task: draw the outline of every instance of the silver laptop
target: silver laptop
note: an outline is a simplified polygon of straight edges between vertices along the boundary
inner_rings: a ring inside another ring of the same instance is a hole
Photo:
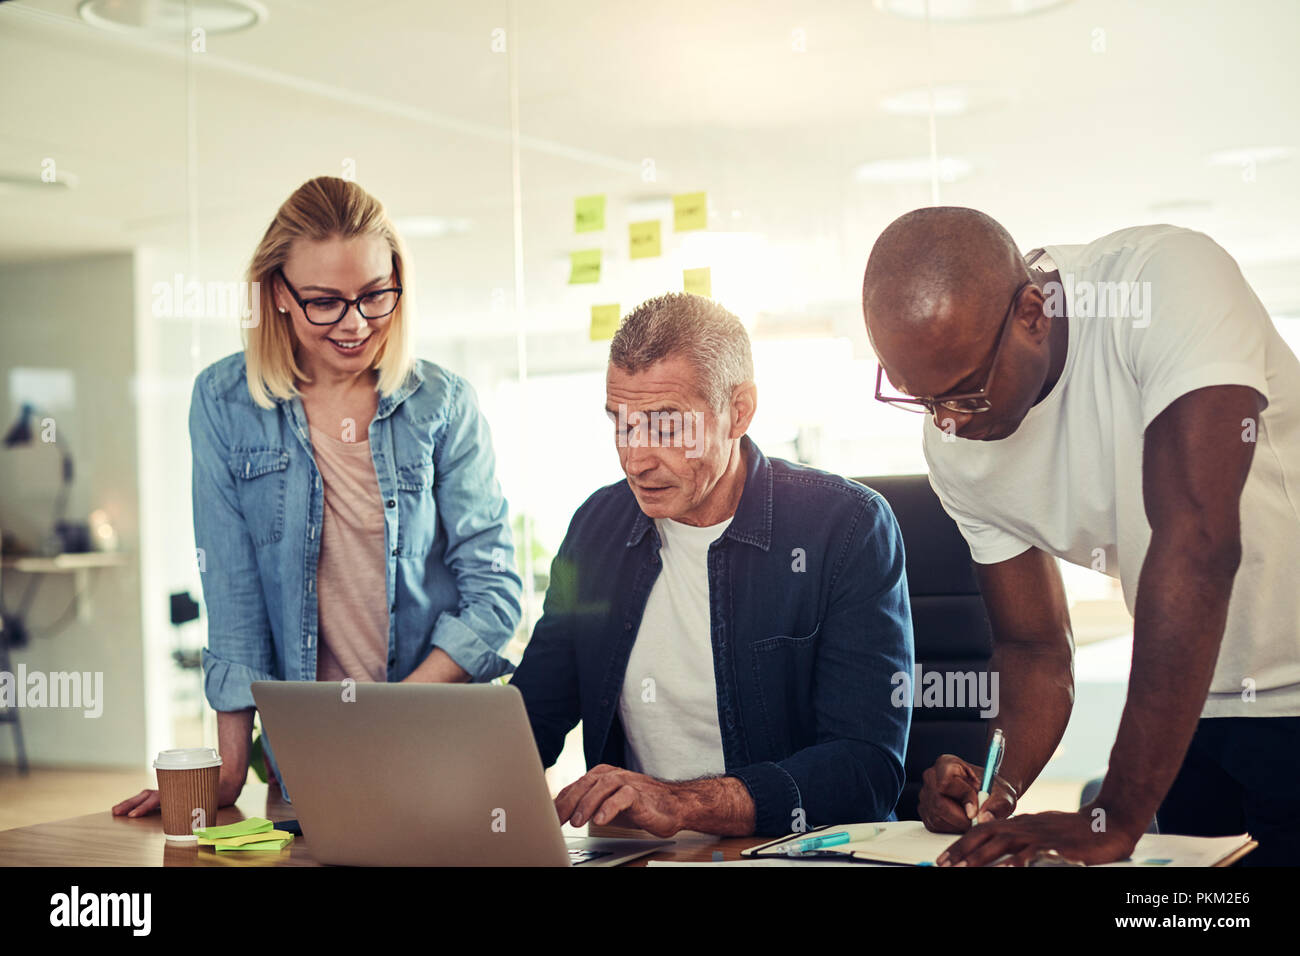
[[[311,855],[321,863],[390,866],[521,866],[616,865],[655,851],[673,841],[564,837],[550,794],[519,690],[508,685],[472,684],[356,683],[348,689],[338,682],[253,681],[252,693]]]

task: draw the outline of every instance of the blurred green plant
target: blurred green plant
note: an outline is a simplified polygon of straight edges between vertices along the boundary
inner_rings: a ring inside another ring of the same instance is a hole
[[[262,736],[259,728],[255,734],[250,751],[250,765],[260,781],[265,784],[268,780]]]
[[[548,583],[550,566],[555,554],[544,546],[537,534],[534,522],[530,551],[533,565],[534,581],[534,588],[539,591],[545,591]],[[524,567],[522,543],[524,539],[523,529],[525,516],[517,513],[512,520],[512,533],[515,546],[515,555],[518,572],[523,575]]]

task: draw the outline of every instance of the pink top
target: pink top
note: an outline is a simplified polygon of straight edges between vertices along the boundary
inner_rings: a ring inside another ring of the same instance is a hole
[[[311,440],[324,487],[324,509],[318,569],[318,630],[317,681],[338,681],[349,677],[357,681],[386,682],[389,622],[387,601],[384,509],[368,441],[345,442],[311,426]]]

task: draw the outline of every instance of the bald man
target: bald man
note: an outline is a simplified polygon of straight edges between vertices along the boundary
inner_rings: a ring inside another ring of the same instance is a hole
[[[1162,832],[1208,835],[1251,833],[1261,844],[1246,863],[1300,864],[1300,383],[1300,366],[1229,254],[1202,233],[1164,225],[1124,229],[1085,245],[1047,246],[1023,258],[1005,228],[978,210],[935,206],[905,214],[878,237],[865,272],[863,298],[868,333],[880,362],[876,398],[928,413],[923,439],[932,485],[969,544],[991,623],[1002,698],[996,723],[1005,733],[1007,751],[990,799],[976,807],[983,769],[947,754],[925,773],[919,811],[930,830],[965,833],[940,857],[940,865],[1024,864],[1047,852],[1092,864],[1126,859],[1155,814]],[[1080,811],[1007,816],[1054,752],[1066,728],[1073,701],[1073,642],[1057,557],[1118,577],[1135,624],[1128,697],[1100,794]]]

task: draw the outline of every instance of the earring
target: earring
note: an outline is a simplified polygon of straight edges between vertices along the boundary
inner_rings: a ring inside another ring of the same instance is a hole
[[[278,310],[280,314],[287,314],[287,310],[282,307],[278,309]]]

